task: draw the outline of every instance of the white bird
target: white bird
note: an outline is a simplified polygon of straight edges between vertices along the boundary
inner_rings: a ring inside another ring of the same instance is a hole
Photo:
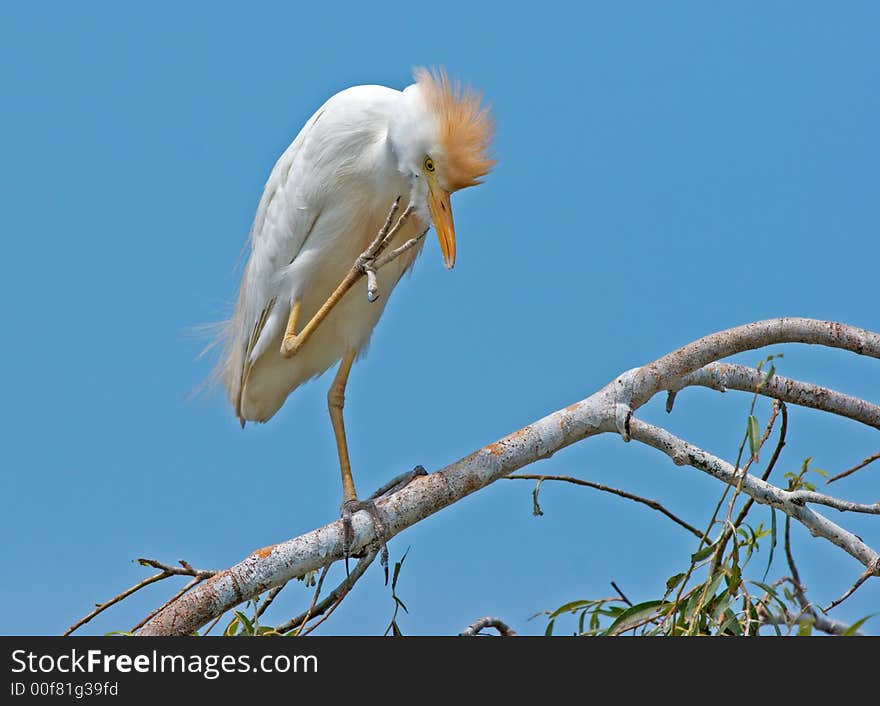
[[[360,509],[350,468],[342,416],[345,386],[353,362],[366,345],[394,286],[417,258],[423,240],[377,271],[380,299],[369,302],[363,279],[336,302],[306,341],[297,339],[303,323],[311,321],[383,227],[395,198],[410,206],[407,218],[388,246],[394,250],[434,225],[447,269],[455,264],[456,245],[450,193],[479,183],[495,163],[488,154],[493,130],[491,115],[477,94],[450,81],[444,71],[415,70],[415,82],[402,91],[376,85],[353,86],[332,96],[308,121],[276,163],[265,186],[250,233],[250,255],[244,270],[234,314],[224,327],[225,346],[217,371],[240,422],[267,422],[296,388],[342,361],[327,397],[343,479],[343,510]]]

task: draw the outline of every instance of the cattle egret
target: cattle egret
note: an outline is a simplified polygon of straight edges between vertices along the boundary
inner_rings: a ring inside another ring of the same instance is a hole
[[[295,389],[342,360],[327,397],[341,467],[346,535],[351,533],[351,512],[370,508],[358,499],[350,467],[342,413],[346,383],[354,361],[365,348],[392,289],[415,260],[424,242],[420,237],[433,223],[447,269],[455,264],[456,240],[449,194],[479,183],[495,163],[488,154],[493,133],[491,116],[478,95],[449,80],[444,70],[416,69],[414,83],[401,91],[377,85],[354,86],[332,96],[308,121],[276,163],[265,186],[250,233],[250,256],[244,269],[234,313],[224,330],[225,347],[217,371],[240,422],[268,422]],[[377,234],[391,235],[382,263],[375,258]],[[396,218],[397,203],[407,208]],[[371,273],[366,283],[359,274]]]

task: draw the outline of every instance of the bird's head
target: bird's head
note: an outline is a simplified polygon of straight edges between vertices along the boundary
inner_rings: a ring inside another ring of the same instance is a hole
[[[414,74],[415,82],[402,92],[399,110],[392,115],[388,133],[391,146],[398,160],[398,169],[413,180],[413,202],[425,221],[432,221],[437,232],[446,267],[451,269],[455,263],[456,249],[455,232],[450,200],[451,193],[479,183],[495,163],[489,153],[493,132],[493,123],[488,107],[482,105],[479,95],[450,81],[445,71],[420,68]]]

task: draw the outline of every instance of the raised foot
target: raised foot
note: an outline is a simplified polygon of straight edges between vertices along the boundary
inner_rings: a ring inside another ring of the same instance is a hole
[[[393,494],[407,485],[417,477],[427,475],[427,471],[419,464],[411,471],[399,475],[392,479],[381,487],[366,500],[353,499],[345,501],[342,506],[341,518],[343,523],[343,552],[345,561],[346,575],[349,575],[349,557],[352,556],[351,549],[354,538],[352,516],[357,512],[363,510],[369,514],[373,522],[376,540],[381,548],[380,560],[384,573],[386,586],[388,582],[388,563],[387,532],[385,523],[374,501]]]

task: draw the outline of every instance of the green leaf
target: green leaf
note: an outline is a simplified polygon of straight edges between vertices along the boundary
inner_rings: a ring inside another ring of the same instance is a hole
[[[775,509],[771,507],[770,509],[771,513],[771,540],[770,549],[767,566],[766,567],[762,578],[762,582],[766,580],[768,574],[774,557],[774,552],[777,542],[777,521]]]
[[[841,636],[850,636],[854,635],[858,632],[860,627],[868,620],[876,614],[876,613],[864,617],[857,621],[847,628],[847,630]]]
[[[729,592],[733,593],[738,589],[742,581],[741,571],[738,564],[734,564],[727,572],[726,580]]]
[[[240,621],[237,615],[235,616],[227,626],[224,632],[224,636],[234,636],[238,633],[238,629],[240,626]]]
[[[761,434],[757,418],[753,415],[749,415],[747,425],[747,432],[750,450],[752,458],[757,459],[761,446]]]
[[[715,543],[706,546],[699,550],[695,553],[691,555],[691,561],[694,563],[701,561],[707,558],[712,555],[715,550]]]
[[[729,631],[741,636],[743,632],[742,626],[738,617],[730,608],[725,612],[726,618],[724,622],[719,629],[720,634]]]
[[[722,580],[725,576],[725,571],[717,571],[712,578],[705,592],[706,602],[710,601],[714,596]]]
[[[685,622],[692,622],[694,619],[696,610],[702,591],[703,584],[701,584],[692,589],[688,596],[688,599],[682,612],[682,616]]]
[[[671,591],[680,584],[687,574],[684,573],[679,573],[672,576],[667,579],[666,584],[667,591]]]
[[[553,630],[555,622],[555,619],[550,619],[545,630],[545,636],[550,636],[553,634]]]
[[[762,589],[767,594],[768,598],[777,603],[783,612],[787,610],[787,607],[784,601],[779,597],[777,589],[765,583],[758,581],[750,581],[748,582]]]
[[[392,580],[392,594],[396,588],[398,577],[403,564],[408,554],[410,547],[408,547],[399,561],[395,563]]]
[[[718,623],[722,615],[728,608],[733,597],[727,588],[725,588],[712,601],[712,608],[710,614],[711,619],[714,623]]]
[[[634,605],[621,612],[609,628],[607,632],[608,635],[617,635],[625,631],[655,615],[661,615],[665,612],[663,608],[669,608],[672,604],[657,600],[653,600]]]
[[[233,611],[239,620],[242,624],[244,629],[243,632],[248,635],[254,635],[254,628],[253,624],[243,612],[239,611]]]
[[[808,636],[812,635],[813,621],[806,617],[798,623],[798,636]]]
[[[564,613],[574,612],[579,608],[591,605],[595,603],[595,601],[587,600],[576,600],[563,605],[552,612],[549,617],[550,619],[554,619]]]

